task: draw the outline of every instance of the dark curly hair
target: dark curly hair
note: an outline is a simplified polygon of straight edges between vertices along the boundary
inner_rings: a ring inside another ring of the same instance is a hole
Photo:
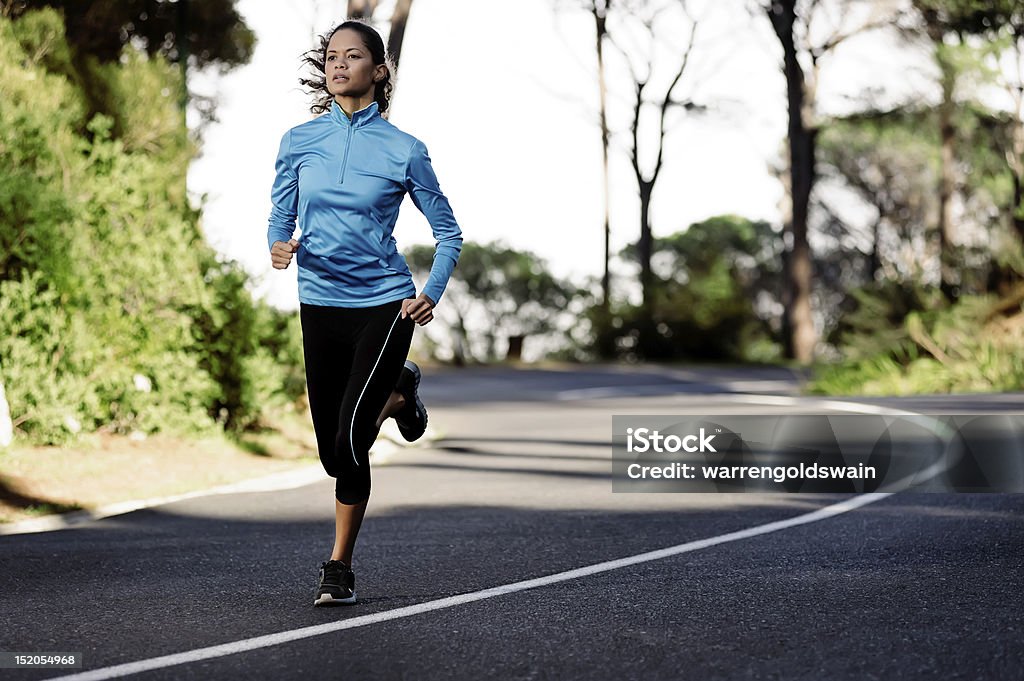
[[[311,113],[322,114],[329,110],[333,96],[328,89],[325,71],[326,53],[330,41],[334,34],[343,29],[352,29],[360,34],[364,44],[371,55],[374,65],[383,65],[387,67],[385,77],[375,84],[374,99],[377,103],[380,115],[385,119],[393,89],[393,64],[386,52],[382,37],[373,27],[361,20],[347,20],[319,37],[320,45],[302,54],[302,62],[313,69],[312,78],[300,78],[300,83],[308,88],[307,93],[316,97],[310,108]]]

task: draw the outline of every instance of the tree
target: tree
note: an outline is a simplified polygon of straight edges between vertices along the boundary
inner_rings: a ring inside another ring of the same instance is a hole
[[[0,375],[16,433],[44,443],[62,443],[80,431],[196,433],[221,425],[238,429],[249,425],[274,395],[294,395],[293,362],[278,362],[259,350],[270,345],[295,358],[285,327],[264,323],[265,311],[253,305],[241,267],[219,261],[203,237],[185,190],[185,176],[196,147],[187,138],[174,95],[180,72],[163,57],[126,44],[116,62],[100,63],[96,57],[80,57],[66,39],[63,20],[57,11],[49,8],[18,13],[16,21],[0,15],[0,220]],[[79,64],[88,62],[112,115],[91,112]]]
[[[851,189],[875,211],[863,272],[863,280],[870,283],[879,280],[917,280],[928,239],[926,228],[937,207],[933,190],[939,173],[939,146],[927,132],[933,126],[936,115],[934,111],[919,108],[887,111],[867,111],[834,120],[821,132],[818,148],[823,178],[835,179]]]
[[[788,200],[783,220],[786,249],[784,260],[786,284],[784,306],[783,328],[786,356],[807,364],[813,359],[816,341],[811,305],[812,273],[812,257],[807,236],[810,201],[815,182],[816,139],[820,126],[816,109],[816,94],[822,57],[853,36],[890,23],[893,16],[884,12],[882,17],[871,16],[850,30],[843,26],[848,5],[840,4],[841,18],[833,31],[822,42],[812,42],[810,26],[816,12],[821,12],[823,4],[816,0],[768,0],[758,8],[766,14],[782,48],[782,69],[785,76],[789,119],[787,137],[789,156]]]
[[[968,0],[914,0],[913,4],[921,21],[917,30],[931,43],[933,59],[938,68],[941,97],[938,109],[938,127],[941,149],[938,220],[940,287],[947,299],[953,300],[958,296],[954,281],[956,265],[954,253],[955,223],[953,212],[953,200],[958,181],[956,166],[957,148],[957,133],[954,122],[957,105],[957,89],[964,69],[963,64],[964,56],[969,50],[964,41],[965,36],[975,25],[973,14],[979,3]]]
[[[640,267],[640,280],[644,306],[651,301],[654,278],[652,274],[653,233],[650,217],[650,207],[655,187],[663,166],[669,112],[674,109],[695,110],[702,108],[692,100],[677,97],[676,92],[689,63],[694,48],[698,24],[688,12],[686,0],[663,2],[648,0],[624,1],[616,7],[620,9],[618,28],[608,31],[609,42],[620,52],[629,70],[633,94],[628,136],[628,153],[640,200],[640,231],[636,252]],[[669,24],[664,15],[676,9],[681,16],[673,17],[672,36],[684,36],[677,64],[670,72],[672,76],[667,86],[655,95],[656,81],[652,79],[657,60],[656,51],[657,44]],[[643,168],[640,159],[640,132],[642,113],[646,107],[652,107],[657,115],[654,167]],[[643,36],[640,47],[628,46],[626,37],[630,30],[638,28]]]
[[[190,101],[196,106],[204,123],[213,119],[215,102],[208,97],[190,99],[187,82],[187,68],[217,67],[223,72],[250,61],[256,37],[235,9],[235,0],[205,0],[199,2],[160,0],[128,0],[115,2],[108,0],[8,0],[4,12],[15,18],[20,17],[26,10],[51,7],[64,16],[66,39],[74,54],[73,66],[66,74],[82,85],[91,112],[115,116],[115,133],[121,124],[116,107],[109,105],[108,77],[100,72],[119,61],[126,44],[140,48],[151,57],[158,56],[177,65],[181,76],[178,85],[179,118],[183,121],[186,108]]]
[[[1015,68],[1011,71],[1015,76],[1004,76],[1003,83],[1013,102],[1013,117],[1011,121],[1011,143],[1005,151],[1005,158],[1011,174],[1013,185],[1013,200],[1011,206],[1011,222],[1022,245],[1024,245],[1024,70],[1020,67],[1024,61],[1024,6],[1013,0],[998,0],[987,4],[991,13],[989,29],[994,39],[1001,37],[1010,44],[1009,52]]]
[[[194,67],[201,68],[211,65],[229,68],[249,62],[255,43],[255,37],[235,8],[235,0],[206,0],[189,4],[189,14],[186,41],[179,41],[180,22],[178,2],[162,0],[22,0],[12,12],[15,18],[25,9],[52,7],[64,15],[67,39],[80,56],[94,56],[102,63],[117,61],[125,45],[130,43],[139,47],[152,56],[159,54],[172,64],[187,54]]]
[[[526,338],[565,330],[577,321],[568,308],[578,292],[572,285],[552,275],[541,258],[529,252],[516,250],[496,243],[488,244],[466,243],[445,293],[446,302],[438,308],[437,312],[451,338],[434,337],[434,341],[449,346],[457,364],[472,361],[488,361],[500,358],[501,344],[507,343],[506,359],[518,359],[516,353]],[[434,248],[427,246],[414,246],[407,254],[408,265],[416,276],[426,278],[434,258]]]
[[[589,0],[586,7],[594,20],[595,32],[595,47],[597,59],[598,90],[599,94],[599,119],[602,147],[602,162],[604,229],[604,255],[601,285],[602,294],[601,305],[607,311],[610,304],[610,201],[609,178],[609,156],[610,134],[607,118],[607,90],[605,74],[604,45],[607,34],[607,16],[613,0]]]
[[[604,243],[602,276],[600,281],[601,293],[600,304],[605,312],[609,309],[611,295],[610,264],[612,256],[610,249],[610,234],[611,230],[610,217],[609,160],[611,137],[608,120],[608,94],[604,48],[608,38],[607,22],[609,14],[615,4],[614,0],[555,0],[556,7],[566,6],[587,12],[594,21],[594,30],[598,102],[598,123],[601,137],[602,151],[603,211],[603,235]]]
[[[972,82],[988,82],[994,77],[985,62],[992,53],[1007,48],[1017,56],[1010,70],[1018,72],[1016,77],[1002,79],[1016,106],[1016,125],[1011,127],[1010,142],[1004,145],[1005,162],[1014,185],[1014,197],[1008,200],[1016,207],[1022,198],[1021,179],[1024,174],[1024,126],[1020,112],[1024,104],[1021,87],[1019,31],[1024,28],[1024,10],[1016,0],[913,0],[913,10],[904,22],[903,33],[912,41],[923,41],[927,46],[939,74],[938,83],[941,95],[937,109],[937,130],[941,148],[937,223],[940,287],[947,300],[955,301],[962,292],[960,249],[957,245],[957,223],[964,221],[954,213],[954,197],[966,187],[979,185],[962,168],[979,160],[976,148],[965,144],[965,137],[972,133],[961,126],[975,126],[981,119],[988,118],[987,126],[996,122],[988,113],[980,111],[970,98],[968,87]],[[1009,225],[1016,231],[1019,240],[1024,238],[1024,222],[1015,219],[1015,207],[1010,213]],[[973,37],[981,37],[989,41],[979,46]],[[1006,136],[991,135],[991,141],[997,143]],[[992,142],[982,141],[984,149],[994,148]]]
[[[995,115],[988,118],[987,125],[991,134],[986,137],[1002,158],[1012,186],[1011,195],[1008,199],[1008,224],[1015,237],[1018,262],[1008,267],[1002,263],[996,262],[996,284],[1008,288],[1019,280],[1024,271],[1020,258],[1024,251],[1024,6],[1017,0],[992,0],[984,2],[962,1],[953,7],[958,10],[957,25],[963,33],[985,37],[987,42],[981,50],[994,54],[1003,67],[994,73],[995,81],[1003,87],[1011,101],[1011,110],[1004,115]]]
[[[622,305],[612,309],[610,318],[605,319],[591,311],[595,328],[593,348],[601,356],[633,360],[749,360],[773,358],[777,353],[770,321],[775,316],[780,285],[779,258],[781,243],[777,233],[766,222],[754,222],[735,216],[725,215],[711,218],[654,241],[652,300],[645,306]],[[631,245],[621,254],[627,258],[635,258],[636,245]]]

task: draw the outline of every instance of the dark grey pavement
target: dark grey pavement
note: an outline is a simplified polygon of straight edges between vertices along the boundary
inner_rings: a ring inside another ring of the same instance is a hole
[[[721,382],[785,381],[778,376],[670,376],[662,389],[656,373],[595,369],[583,373],[488,371],[486,376],[444,374],[424,377],[424,392],[441,439],[432,447],[409,448],[375,463],[373,499],[356,550],[358,605],[327,610],[310,607],[316,570],[333,538],[331,481],[282,492],[204,497],[94,522],[68,531],[0,537],[0,651],[80,651],[87,670],[388,611],[699,540],[804,514],[851,497],[836,495],[699,494],[611,494],[610,415],[621,413],[790,413],[793,405],[740,403]],[[1024,679],[1024,495],[903,493],[819,521],[545,586],[208,660],[167,667],[131,677],[158,679],[747,679]],[[0,679],[49,679],[71,670],[0,670]],[[993,409],[1014,410],[1014,402],[997,396],[966,398],[972,406],[991,399]]]

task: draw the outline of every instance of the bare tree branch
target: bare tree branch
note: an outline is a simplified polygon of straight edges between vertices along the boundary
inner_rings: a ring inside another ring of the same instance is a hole
[[[618,51],[625,61],[629,69],[633,81],[638,83],[642,80],[636,70],[627,50],[623,48],[610,32],[606,37],[608,43]]]
[[[638,137],[640,113],[643,103],[643,90],[647,83],[635,79],[634,86],[635,100],[633,112],[633,124],[631,127],[632,145],[629,151],[630,155],[630,159],[637,181],[642,184],[644,179],[639,166],[639,146]]]
[[[882,28],[886,28],[891,26],[892,22],[891,18],[879,18],[879,19],[867,22],[856,28],[846,32],[840,32],[835,34],[827,40],[819,47],[812,49],[819,57],[832,50],[840,44],[851,38],[864,33]]]
[[[680,81],[689,63],[696,42],[697,24],[692,22],[689,42],[685,50],[681,64],[666,92],[660,108],[660,120],[659,125],[660,137],[664,139],[666,132],[665,127],[666,113],[672,103],[672,92]],[[656,163],[652,178],[652,181],[656,179],[661,169],[663,161],[664,144],[660,144]]]

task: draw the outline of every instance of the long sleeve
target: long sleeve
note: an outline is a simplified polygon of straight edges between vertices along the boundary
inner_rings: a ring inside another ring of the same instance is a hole
[[[426,295],[436,304],[439,302],[459,257],[463,241],[461,229],[457,223],[447,199],[441,191],[425,145],[417,140],[413,145],[406,174],[405,185],[415,205],[424,215],[431,226],[436,243],[434,259],[427,281],[422,291]]]
[[[271,191],[272,208],[270,214],[267,234],[269,250],[276,241],[287,241],[291,239],[295,230],[298,204],[298,177],[291,163],[290,152],[291,130],[282,137],[275,165],[276,176]]]

